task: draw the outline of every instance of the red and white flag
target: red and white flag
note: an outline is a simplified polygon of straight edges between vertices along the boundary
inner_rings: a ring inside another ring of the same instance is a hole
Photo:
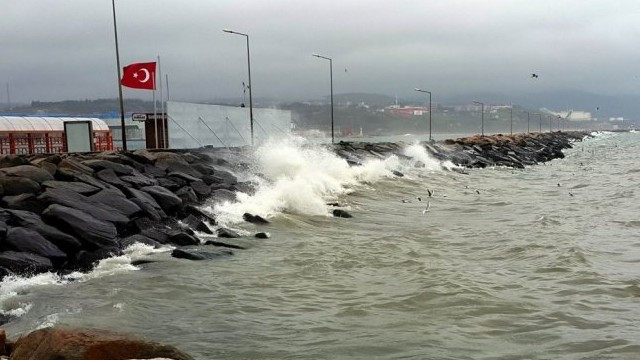
[[[155,90],[155,82],[156,62],[149,62],[145,63],[136,63],[128,65],[123,68],[123,75],[121,81],[122,85],[130,88],[150,90]]]

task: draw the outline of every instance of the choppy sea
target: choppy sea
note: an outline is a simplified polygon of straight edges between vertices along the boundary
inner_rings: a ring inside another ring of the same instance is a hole
[[[640,133],[600,133],[564,152],[567,157],[524,169],[494,168],[466,170],[467,174],[451,171],[452,165],[429,158],[420,146],[408,144],[404,153],[414,159],[370,159],[361,167],[351,167],[321,146],[305,146],[301,139],[262,145],[251,157],[251,168],[237,175],[261,183],[255,195],[241,195],[236,203],[207,204],[203,208],[216,214],[221,224],[248,236],[231,242],[248,247],[232,256],[208,261],[192,261],[170,258],[170,248],[154,249],[141,245],[128,249],[124,256],[103,260],[92,273],[66,275],[42,274],[31,278],[9,277],[0,282],[0,312],[19,317],[4,326],[10,336],[53,325],[95,327],[130,333],[174,345],[200,359],[640,359],[640,162]],[[264,228],[240,221],[244,211],[261,215],[272,221]],[[335,201],[354,218],[336,218],[329,215]],[[250,237],[257,231],[268,231],[272,238],[263,240]],[[130,264],[138,258],[155,261],[138,267]],[[413,167],[417,159],[427,165],[423,168]],[[399,179],[391,171],[399,170],[406,175]]]

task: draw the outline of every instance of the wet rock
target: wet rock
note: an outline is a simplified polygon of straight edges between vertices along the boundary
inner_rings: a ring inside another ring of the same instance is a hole
[[[396,170],[394,170],[392,171],[393,175],[394,175],[398,177],[404,177],[404,174]]]
[[[183,222],[196,231],[202,232],[208,234],[213,234],[213,231],[202,221],[195,216],[193,215],[189,215],[183,219],[182,220]]]
[[[244,250],[247,248],[238,245],[230,244],[222,242],[211,240],[209,240],[205,242],[204,245],[209,245],[213,246],[229,248],[234,249]]]
[[[10,223],[15,225],[30,229],[35,231],[41,235],[67,254],[71,254],[76,252],[81,248],[82,244],[74,237],[61,231],[54,227],[43,222],[40,216],[34,213],[28,211],[12,210],[7,210],[11,217]]]
[[[180,246],[199,245],[200,241],[193,236],[182,231],[175,230],[168,232],[168,234],[170,243]]]
[[[194,360],[191,356],[171,346],[149,341],[140,340],[128,334],[120,334],[94,329],[80,329],[47,328],[34,331],[20,338],[14,343],[10,359],[67,360],[78,360],[82,359],[101,360],[132,359],[151,359],[158,358],[178,360]]]
[[[216,232],[219,238],[239,238],[240,236],[239,234],[234,231],[230,230],[231,229],[224,228],[220,227],[222,228],[218,228]]]
[[[91,168],[95,171],[99,171],[105,169],[112,169],[116,174],[121,175],[130,175],[133,173],[134,169],[130,166],[106,160],[98,159],[92,159],[86,160],[81,162],[82,164]]]
[[[229,184],[235,184],[238,182],[236,176],[235,176],[229,172],[224,170],[216,169],[214,173],[214,177],[215,176],[222,179],[224,183]]]
[[[231,186],[231,191],[237,192],[241,192],[243,193],[252,195],[255,194],[255,189],[253,185],[251,183],[247,182],[239,182]]]
[[[43,218],[51,222],[65,226],[74,233],[87,249],[92,250],[105,247],[112,248],[117,246],[116,240],[117,232],[116,227],[110,222],[97,219],[82,211],[56,204],[52,204],[43,213]]]
[[[19,195],[25,193],[31,193],[33,194],[39,192],[41,188],[37,182],[27,178],[12,176],[0,176],[0,187],[2,187],[4,196],[8,196]]]
[[[151,195],[166,213],[175,213],[182,209],[183,203],[181,199],[169,190],[164,188],[160,186],[148,186],[146,187],[142,187],[140,190],[147,193]]]
[[[93,175],[94,170],[89,167],[84,165],[78,161],[70,157],[68,157],[60,161],[58,165],[58,170],[63,172],[66,168],[75,172],[83,173],[87,175]]]
[[[158,178],[157,181],[158,185],[168,189],[169,190],[174,192],[181,188],[181,187],[186,186],[186,183],[178,182],[172,180],[167,178]]]
[[[35,166],[31,165],[21,165],[12,167],[0,169],[0,175],[21,177],[29,179],[40,184],[44,182],[49,180],[53,180],[53,176],[45,170]]]
[[[39,201],[34,194],[25,194],[27,193],[13,196],[4,196],[0,204],[5,208],[10,209],[30,211],[36,213],[42,213],[46,205]]]
[[[144,213],[150,217],[153,221],[159,221],[167,217],[165,213],[160,206],[151,195],[145,192],[130,188],[126,191],[131,195],[130,200],[140,207]]]
[[[136,234],[125,238],[119,241],[121,249],[125,249],[137,243],[145,244],[157,248],[161,247],[160,243],[144,235],[140,234]]]
[[[157,261],[146,259],[139,259],[131,261],[131,265],[136,266],[146,265],[147,264],[154,263]]]
[[[196,207],[188,204],[183,208],[183,212],[186,214],[191,214],[201,219],[204,219],[210,223],[210,224],[214,225],[216,224],[216,220],[214,216],[207,213],[207,212],[203,211]]]
[[[199,179],[201,179],[203,175],[199,172],[191,167],[186,161],[175,154],[171,154],[171,156],[160,158],[155,162],[155,166],[161,169],[165,169],[168,173],[177,172],[184,173]]]
[[[78,252],[75,256],[75,264],[79,269],[86,270],[90,270],[101,260],[116,256],[122,255],[121,250],[117,247],[109,247],[105,248],[101,248],[93,251],[88,251],[82,250]]]
[[[75,180],[91,185],[100,189],[117,189],[116,187],[93,177],[85,174],[75,174],[73,178],[73,180]]]
[[[191,183],[190,185],[193,190],[200,200],[201,199],[205,199],[209,196],[211,192],[211,188],[202,181],[198,180]]]
[[[167,244],[171,243],[170,237],[169,237],[168,233],[168,229],[162,230],[156,228],[150,227],[152,228],[148,228],[141,231],[140,234],[149,238],[161,244]]]
[[[193,167],[191,168],[193,168],[202,174],[206,176],[207,175],[211,175],[214,173],[215,169],[212,167],[208,165],[198,163],[190,165]]]
[[[243,215],[243,219],[247,222],[260,225],[269,224],[269,221],[265,219],[258,215],[253,215],[249,213],[244,213]]]
[[[229,190],[223,189],[217,189],[212,191],[211,197],[214,201],[219,202],[223,202],[225,201],[232,202],[236,201],[236,194],[233,192]]]
[[[0,156],[0,168],[3,168],[29,164],[28,160],[23,156],[17,155],[3,155],[5,156]]]
[[[97,178],[109,184],[121,189],[124,188],[129,187],[130,185],[121,180],[117,175],[113,169],[104,169],[97,172],[96,175]]]
[[[221,250],[217,252],[211,252],[199,251],[195,249],[176,249],[171,252],[172,257],[184,259],[197,261],[208,260],[214,259],[222,256],[226,256],[233,255],[233,252],[226,250]]]
[[[16,228],[9,228],[2,246],[6,249],[35,254],[49,259],[54,265],[59,266],[66,260],[67,255],[37,232],[33,230],[25,228],[18,227]]]
[[[144,174],[155,178],[164,177],[168,174],[167,173],[165,169],[161,169],[152,165],[146,164],[144,166]]]
[[[136,187],[136,188],[140,188],[146,186],[154,186],[158,184],[158,181],[154,179],[141,174],[136,171],[131,175],[121,176],[120,179]]]
[[[89,197],[90,201],[94,203],[98,203],[103,204],[109,207],[114,209],[125,216],[129,218],[142,211],[140,207],[133,202],[127,199],[122,192],[110,189],[105,189],[96,194]]]
[[[185,186],[175,191],[175,193],[183,202],[184,203],[195,203],[199,201],[198,197],[191,187],[187,186]]]
[[[22,274],[33,272],[37,273],[49,271],[53,269],[53,265],[49,259],[32,253],[11,251],[5,251],[0,253],[0,266],[9,270],[15,273]]]
[[[5,331],[0,329],[0,345],[3,347],[0,347],[0,355],[5,355],[5,350],[4,352],[5,347],[6,337]],[[0,313],[0,326],[10,322],[11,321],[16,317],[9,315]],[[1,273],[0,275],[0,281],[2,278]]]
[[[332,213],[334,217],[348,218],[352,218],[353,217],[351,214],[344,210],[340,209],[334,209]]]
[[[188,182],[192,182],[199,181],[200,179],[182,172],[174,171],[175,172],[171,172],[166,175],[170,178],[178,178]]]
[[[257,238],[262,239],[266,239],[270,238],[270,234],[268,233],[263,232],[259,232],[254,235],[256,239]]]
[[[51,180],[41,183],[46,188],[62,189],[72,191],[86,196],[94,194],[101,190],[100,188],[92,185],[87,184],[83,182],[72,182]]]
[[[90,199],[72,191],[61,189],[57,189],[49,188],[37,198],[47,204],[57,204],[76,209],[86,213],[97,219],[108,221],[121,226],[125,225],[130,221],[129,218],[113,208],[107,205],[98,202],[94,202]]]

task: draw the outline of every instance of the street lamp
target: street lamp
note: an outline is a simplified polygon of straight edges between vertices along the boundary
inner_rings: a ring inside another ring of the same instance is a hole
[[[552,116],[548,115],[547,118],[548,116],[549,124],[549,131],[551,134],[552,130]]]
[[[484,136],[484,103],[477,101],[473,101],[473,103],[482,105],[481,106],[481,135]]]
[[[561,132],[560,124],[561,122],[561,116],[558,115],[557,117],[558,121],[558,131]]]
[[[539,115],[540,119],[540,123],[539,132],[542,133],[542,114],[540,113]]]
[[[250,123],[251,141],[251,145],[254,146],[254,125],[253,127],[254,120],[253,116],[252,95],[252,86],[251,79],[250,62],[249,39],[249,35],[243,33],[237,32],[227,29],[223,29],[223,32],[243,36],[246,38],[247,52],[248,77],[249,98],[250,102],[250,108],[249,106],[250,114]]]
[[[121,77],[120,62],[118,41],[117,28],[116,15],[115,0],[112,0],[113,19],[114,29],[115,48],[116,54],[117,69],[119,97],[120,117],[121,121],[122,145],[122,149],[127,152],[126,126],[125,123],[124,111],[123,94],[122,90]],[[7,93],[8,91],[8,84],[7,86]]]
[[[530,133],[530,112],[526,111],[522,111],[527,114],[527,133]]]
[[[333,90],[332,63],[332,59],[318,54],[312,54],[312,56],[323,59],[328,60],[330,65],[330,87],[331,109],[331,133],[332,145],[334,142],[334,111],[333,94]]]
[[[429,97],[429,141],[432,141],[432,93],[429,91],[424,90],[417,88],[413,89],[418,92],[427,93],[428,93]]]
[[[513,104],[511,104],[510,111],[510,135],[513,135]]]

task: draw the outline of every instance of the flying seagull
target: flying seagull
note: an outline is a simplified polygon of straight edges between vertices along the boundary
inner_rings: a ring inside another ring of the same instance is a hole
[[[428,195],[428,197],[432,197],[432,196],[434,192],[433,190],[427,189]]]
[[[426,215],[427,212],[430,212],[430,203],[428,200],[426,208],[421,212],[423,213],[421,214]]]
[[[531,76],[531,78],[539,78],[538,74],[534,73],[532,73]]]

